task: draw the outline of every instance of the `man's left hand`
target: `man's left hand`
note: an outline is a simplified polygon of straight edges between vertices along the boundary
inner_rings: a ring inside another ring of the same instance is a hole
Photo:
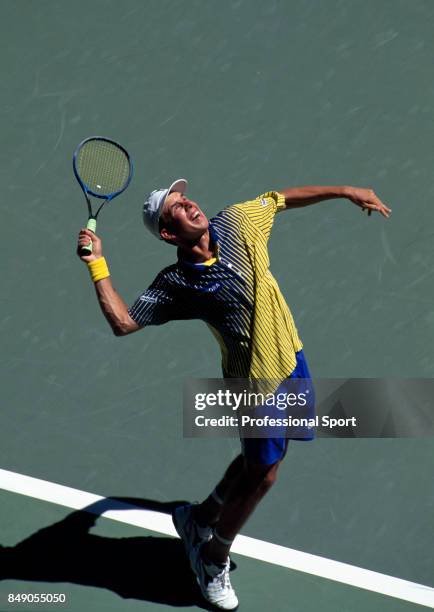
[[[372,189],[353,187],[348,187],[346,190],[345,197],[346,197],[363,210],[368,210],[368,214],[372,214],[372,211],[377,211],[386,218],[389,218],[392,210],[385,205],[378,197]]]

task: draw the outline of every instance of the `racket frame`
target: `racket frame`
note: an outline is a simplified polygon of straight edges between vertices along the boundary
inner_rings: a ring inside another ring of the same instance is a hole
[[[104,199],[106,201],[110,201],[123,192],[127,188],[131,181],[133,174],[133,163],[127,150],[117,142],[108,138],[99,136],[93,136],[87,138],[80,142],[73,154],[73,168],[76,178],[85,194],[89,194],[100,199]],[[78,155],[82,147],[88,142],[94,140],[105,141],[118,147],[126,156],[128,160],[130,168],[129,176],[125,184],[122,189],[110,194],[106,194],[96,193],[91,190],[81,178],[77,169],[77,161]]]
[[[88,220],[86,228],[95,233],[96,229],[96,220],[98,215],[105,203],[112,200],[126,190],[130,183],[133,176],[134,169],[132,160],[127,150],[117,142],[108,138],[100,136],[92,136],[81,141],[74,151],[73,158],[73,170],[76,178],[85,196],[88,208]],[[126,156],[128,161],[130,170],[129,175],[122,189],[112,193],[108,194],[95,193],[81,178],[77,169],[77,161],[78,155],[82,147],[88,142],[93,140],[104,141],[114,145],[120,149]],[[89,195],[104,200],[98,208],[95,214],[93,212]],[[83,254],[90,254],[92,251],[92,241],[89,244],[81,249]]]

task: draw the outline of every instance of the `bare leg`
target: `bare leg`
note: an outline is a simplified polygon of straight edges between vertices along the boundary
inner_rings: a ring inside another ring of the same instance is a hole
[[[220,516],[222,509],[222,504],[218,502],[212,493],[195,509],[195,519],[201,527],[210,526],[214,526],[217,522]],[[238,480],[244,469],[244,458],[240,453],[232,462],[227,469],[222,479],[218,484],[215,489],[217,496],[221,501],[225,500],[234,482]]]
[[[220,507],[220,515],[215,526],[215,534],[211,540],[205,544],[202,550],[203,555],[211,561],[218,564],[223,564],[227,559],[232,542],[243,526],[259,502],[269,490],[275,481],[280,462],[269,465],[247,463],[244,459],[243,469],[232,481],[223,503]]]

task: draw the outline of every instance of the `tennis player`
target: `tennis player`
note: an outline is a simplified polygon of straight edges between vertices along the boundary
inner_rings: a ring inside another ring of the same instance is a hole
[[[160,325],[171,320],[198,319],[204,320],[221,345],[223,377],[274,379],[282,381],[293,378],[309,379],[310,375],[294,320],[274,278],[270,273],[267,245],[276,213],[336,198],[346,198],[363,210],[376,211],[387,219],[392,212],[371,189],[340,186],[307,186],[267,192],[252,200],[227,207],[209,221],[197,203],[187,197],[187,180],[179,179],[166,188],[152,191],[145,199],[143,214],[145,226],[158,239],[177,246],[177,262],[161,271],[130,308],[113,287],[100,238],[84,228],[79,232],[78,249],[92,240],[93,254],[79,257],[88,265],[101,309],[116,336],[124,336],[149,325]],[[222,479],[203,503],[183,506],[176,509],[173,515],[174,525],[182,540],[204,597],[215,606],[224,610],[234,610],[239,604],[229,578],[229,552],[233,541],[258,503],[275,482],[278,469],[287,449],[288,438],[246,439],[242,440],[242,452],[228,467]],[[313,436],[307,432],[306,440]]]

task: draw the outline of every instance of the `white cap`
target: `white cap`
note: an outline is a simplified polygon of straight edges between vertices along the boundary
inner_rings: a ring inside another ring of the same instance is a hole
[[[185,193],[188,183],[186,179],[178,179],[167,189],[156,189],[146,196],[143,209],[143,217],[144,223],[148,230],[158,238],[161,239],[159,228],[159,220],[163,207],[168,195],[173,192]]]

